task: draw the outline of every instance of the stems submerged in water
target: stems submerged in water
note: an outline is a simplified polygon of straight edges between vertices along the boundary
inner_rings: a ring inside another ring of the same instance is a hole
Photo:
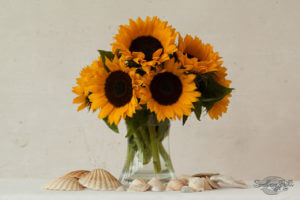
[[[158,122],[154,123],[149,120],[149,121],[136,129],[131,129],[131,134],[128,139],[128,145],[126,165],[126,169],[129,170],[134,161],[135,156],[136,154],[141,155],[137,159],[144,165],[148,164],[152,158],[155,173],[158,174],[160,173],[162,169],[160,157],[164,160],[165,164],[169,171],[173,173],[174,169],[169,155],[163,145],[164,138],[168,137],[170,124],[168,120],[163,122],[158,123]]]

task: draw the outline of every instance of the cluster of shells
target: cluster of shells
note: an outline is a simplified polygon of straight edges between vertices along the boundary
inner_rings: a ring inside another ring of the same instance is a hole
[[[171,191],[194,192],[201,192],[201,191],[217,189],[221,188],[220,183],[231,187],[246,188],[247,186],[243,181],[237,181],[230,177],[223,176],[218,174],[197,174],[192,176],[184,175],[178,178],[170,180],[166,186],[157,178],[153,178],[149,181],[139,178],[132,181],[128,188],[124,186],[111,174],[107,171],[103,169],[96,169],[91,171],[85,170],[79,170],[73,171],[65,175],[50,182],[43,187],[48,190],[69,191],[77,191],[87,189],[103,191],[117,191],[140,192],[152,191],[154,192]]]

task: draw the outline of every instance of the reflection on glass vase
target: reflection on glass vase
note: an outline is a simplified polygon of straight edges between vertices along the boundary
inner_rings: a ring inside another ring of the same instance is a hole
[[[160,179],[164,183],[175,177],[174,170],[170,156],[169,151],[169,139],[170,121],[166,120],[162,122],[158,122],[155,120],[148,120],[146,123],[133,130],[127,125],[127,129],[128,131],[127,136],[128,140],[127,155],[124,168],[120,177],[120,181],[124,184],[128,185],[136,178],[141,178],[146,180],[150,180],[151,178],[156,177]]]

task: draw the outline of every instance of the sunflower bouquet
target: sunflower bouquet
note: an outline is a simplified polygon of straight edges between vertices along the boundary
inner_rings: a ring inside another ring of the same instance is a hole
[[[95,112],[100,110],[98,117],[103,120],[113,131],[118,132],[118,125],[121,119],[124,119],[127,127],[128,149],[126,163],[124,170],[133,173],[132,163],[138,162],[145,166],[152,161],[155,174],[162,173],[162,168],[166,167],[170,173],[174,172],[170,157],[163,144],[164,139],[169,135],[170,120],[180,119],[184,125],[192,112],[199,121],[203,112],[207,112],[212,119],[217,119],[226,113],[232,89],[230,85],[231,81],[226,79],[226,69],[222,64],[221,58],[211,45],[203,43],[197,36],[193,37],[189,35],[183,37],[170,25],[156,17],[143,19],[139,18],[135,21],[130,19],[129,25],[120,25],[119,33],[115,35],[111,51],[99,50],[100,56],[89,66],[83,68],[77,81],[77,86],[73,87],[73,92],[78,95],[72,103],[79,104],[78,111],[86,108]],[[165,166],[160,165],[162,159]]]

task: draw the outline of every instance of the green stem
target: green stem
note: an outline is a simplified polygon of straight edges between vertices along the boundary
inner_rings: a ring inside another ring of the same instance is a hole
[[[154,167],[155,171],[155,173],[160,173],[161,169],[160,158],[159,159],[158,143],[158,139],[157,134],[155,128],[155,126],[154,126],[150,124],[149,126],[148,124],[148,129],[150,134],[150,138],[152,150],[153,162]]]
[[[162,142],[159,142],[158,146],[159,150],[160,153],[165,162],[166,167],[171,171],[174,172],[174,170],[169,154],[168,154],[163,146]]]
[[[136,151],[134,146],[135,146],[132,140],[129,140],[128,143],[127,155],[126,162],[126,168],[128,171],[131,164],[133,161]]]
[[[144,146],[145,156],[144,160],[144,164],[148,164],[150,161],[152,157],[151,143],[150,142],[149,134],[148,130],[146,126],[141,126],[139,129],[140,134],[141,134]]]
[[[137,129],[133,134],[134,136],[134,140],[139,150],[142,154],[143,164],[147,163],[147,156],[148,158],[147,153],[145,147],[145,143],[144,145],[143,140],[141,137],[141,135],[138,131]]]

